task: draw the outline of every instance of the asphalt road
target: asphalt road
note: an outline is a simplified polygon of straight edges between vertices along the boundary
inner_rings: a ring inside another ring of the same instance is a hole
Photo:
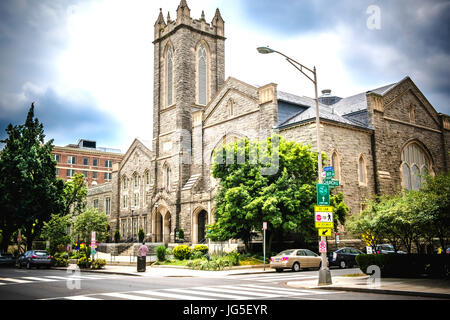
[[[287,287],[285,282],[300,279],[317,279],[317,271],[302,271],[298,273],[287,271],[282,273],[256,274],[225,276],[221,278],[193,277],[149,276],[144,277],[121,275],[90,273],[83,272],[76,274],[62,270],[0,268],[0,300],[166,300],[399,300],[421,300],[425,298],[406,296],[319,290],[306,290]],[[360,269],[345,269],[343,270],[332,270],[332,275],[358,273]]]

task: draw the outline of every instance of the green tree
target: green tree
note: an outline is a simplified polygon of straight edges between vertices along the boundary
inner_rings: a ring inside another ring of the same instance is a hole
[[[56,177],[56,164],[51,153],[53,148],[53,140],[44,143],[45,136],[43,126],[34,115],[34,105],[31,105],[24,125],[15,125],[9,124],[6,130],[8,137],[1,141],[5,146],[0,155],[0,213],[0,228],[3,232],[3,237],[0,249],[6,251],[10,242],[12,234],[20,228],[28,247],[31,247],[32,242],[39,234],[44,222],[49,220],[52,213],[60,212],[63,204],[62,195],[64,182]]]
[[[215,224],[209,227],[208,237],[216,241],[223,241],[231,238],[242,239],[247,248],[256,231],[261,230],[263,222],[268,222],[267,234],[268,242],[267,251],[271,252],[271,243],[275,236],[282,237],[289,233],[295,232],[308,239],[317,237],[314,226],[314,208],[316,197],[317,169],[317,153],[312,152],[309,146],[305,146],[299,143],[285,140],[279,136],[275,135],[263,141],[251,141],[243,139],[224,146],[215,152],[212,171],[213,177],[219,179],[219,189],[215,199]],[[338,208],[339,221],[344,221],[348,210],[346,206],[341,204],[344,196],[339,195],[331,197]]]
[[[96,231],[96,241],[105,241],[108,236],[107,225],[108,227],[108,219],[105,213],[100,213],[97,209],[93,208],[87,210],[79,215],[75,219],[74,226],[74,230],[75,234],[79,236],[80,241],[83,241],[87,243],[91,242],[91,235],[92,231]]]
[[[52,215],[50,221],[44,223],[41,234],[41,237],[45,239],[50,241],[50,250],[53,255],[56,252],[59,246],[69,244],[67,243],[72,243],[72,238],[69,232],[69,229],[72,223],[71,219],[69,215],[64,216],[56,215]]]
[[[437,175],[434,177],[430,176],[426,177],[427,182],[422,192],[429,198],[429,202],[435,206],[429,211],[431,213],[433,222],[428,227],[429,237],[432,236],[439,238],[440,243],[445,253],[445,248],[448,248],[450,236],[450,172],[446,172],[448,173]]]
[[[85,210],[86,206],[86,201],[88,190],[85,178],[83,174],[78,173],[73,176],[71,180],[67,181],[64,185],[64,207],[62,215],[67,215],[71,213],[77,215],[81,213]]]

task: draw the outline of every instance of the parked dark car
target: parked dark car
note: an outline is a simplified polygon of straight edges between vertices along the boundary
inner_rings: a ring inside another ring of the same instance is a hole
[[[4,253],[5,254],[0,254],[0,266],[14,266],[15,262],[14,256],[12,254]]]
[[[393,253],[402,254],[407,254],[403,251],[399,250],[396,252],[395,251],[394,246],[390,244],[381,244],[376,246],[375,251],[376,254],[395,254]]]
[[[343,269],[344,268],[351,267],[357,265],[355,258],[358,255],[364,253],[359,250],[354,248],[349,247],[345,247],[337,250],[333,252],[328,253],[328,256],[329,266],[338,266]]]
[[[47,251],[43,250],[32,250],[26,252],[17,259],[17,265],[20,269],[21,268],[25,266],[28,269],[32,268],[30,267],[35,267],[39,268],[41,266],[48,268],[50,268],[52,263],[52,258],[48,253]]]

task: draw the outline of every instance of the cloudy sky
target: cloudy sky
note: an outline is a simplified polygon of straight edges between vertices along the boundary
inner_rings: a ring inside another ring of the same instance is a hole
[[[6,125],[23,123],[30,104],[35,101],[36,115],[43,124],[48,138],[54,138],[56,146],[75,143],[81,138],[96,140],[98,146],[118,148],[125,152],[134,138],[152,139],[153,64],[153,27],[161,7],[166,17],[168,10],[174,19],[179,0],[0,0],[0,138],[4,140]],[[277,83],[281,90],[301,95],[314,96],[313,85],[278,55],[259,55],[255,48],[259,46],[269,46],[310,67],[317,66],[319,89],[332,89],[337,96],[345,97],[399,81],[409,74],[438,112],[450,114],[450,0],[359,0],[313,0],[187,0],[193,18],[199,18],[204,9],[207,21],[211,21],[218,6],[225,21],[226,43],[226,77],[231,76],[254,85],[262,85],[272,82]]]

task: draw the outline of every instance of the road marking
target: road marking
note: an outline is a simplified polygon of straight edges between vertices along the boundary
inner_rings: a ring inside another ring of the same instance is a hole
[[[288,276],[286,277],[279,278],[277,279],[273,278],[269,279],[264,279],[258,280],[256,281],[263,282],[279,282],[287,280],[300,280],[298,281],[306,280],[310,280],[319,278],[317,276],[305,277],[292,276]]]
[[[101,295],[119,298],[121,299],[136,300],[160,300],[162,299],[141,296],[128,294],[129,293],[103,293],[105,294],[101,294]]]
[[[191,294],[197,294],[211,296],[220,298],[231,299],[241,300],[248,299],[248,297],[241,296],[237,295],[232,295],[220,293],[212,292],[198,292],[199,288],[193,288],[191,289],[168,289],[168,290],[176,292]]]
[[[284,292],[289,293],[287,292],[302,294],[302,293],[309,294],[315,294],[313,295],[319,294],[317,295],[324,294],[329,294],[336,293],[336,291],[330,292],[332,291],[324,291],[320,289],[319,289],[316,291],[304,289],[293,289],[277,288],[273,288],[273,290]],[[241,286],[244,286],[256,288],[271,288],[257,285],[244,284]]]
[[[45,277],[59,280],[67,280],[72,278],[68,276],[67,277],[55,276],[47,276]]]
[[[29,283],[32,282],[28,280],[24,280],[12,278],[0,278],[1,281],[7,281],[15,283]]]
[[[63,299],[76,300],[103,300],[101,299],[88,296],[84,296],[82,295],[80,296],[72,296],[66,297]]]
[[[158,291],[146,290],[142,290],[144,291],[135,291],[134,293],[142,294],[146,295],[155,296],[159,296],[177,299],[184,300],[213,300],[213,299],[201,297],[202,298],[198,297],[192,296],[194,297],[188,297],[184,295],[169,293]]]
[[[21,277],[24,279],[36,281],[47,282],[49,282],[58,281],[55,279],[41,278],[37,277]]]
[[[261,298],[268,298],[279,297],[279,295],[270,294],[266,294],[247,291],[251,289],[244,290],[234,289],[228,289],[225,287],[202,287],[200,288],[196,288],[196,289],[209,291],[218,292],[222,292],[234,294],[235,293],[239,295],[240,294],[241,294],[249,296],[255,296]]]

